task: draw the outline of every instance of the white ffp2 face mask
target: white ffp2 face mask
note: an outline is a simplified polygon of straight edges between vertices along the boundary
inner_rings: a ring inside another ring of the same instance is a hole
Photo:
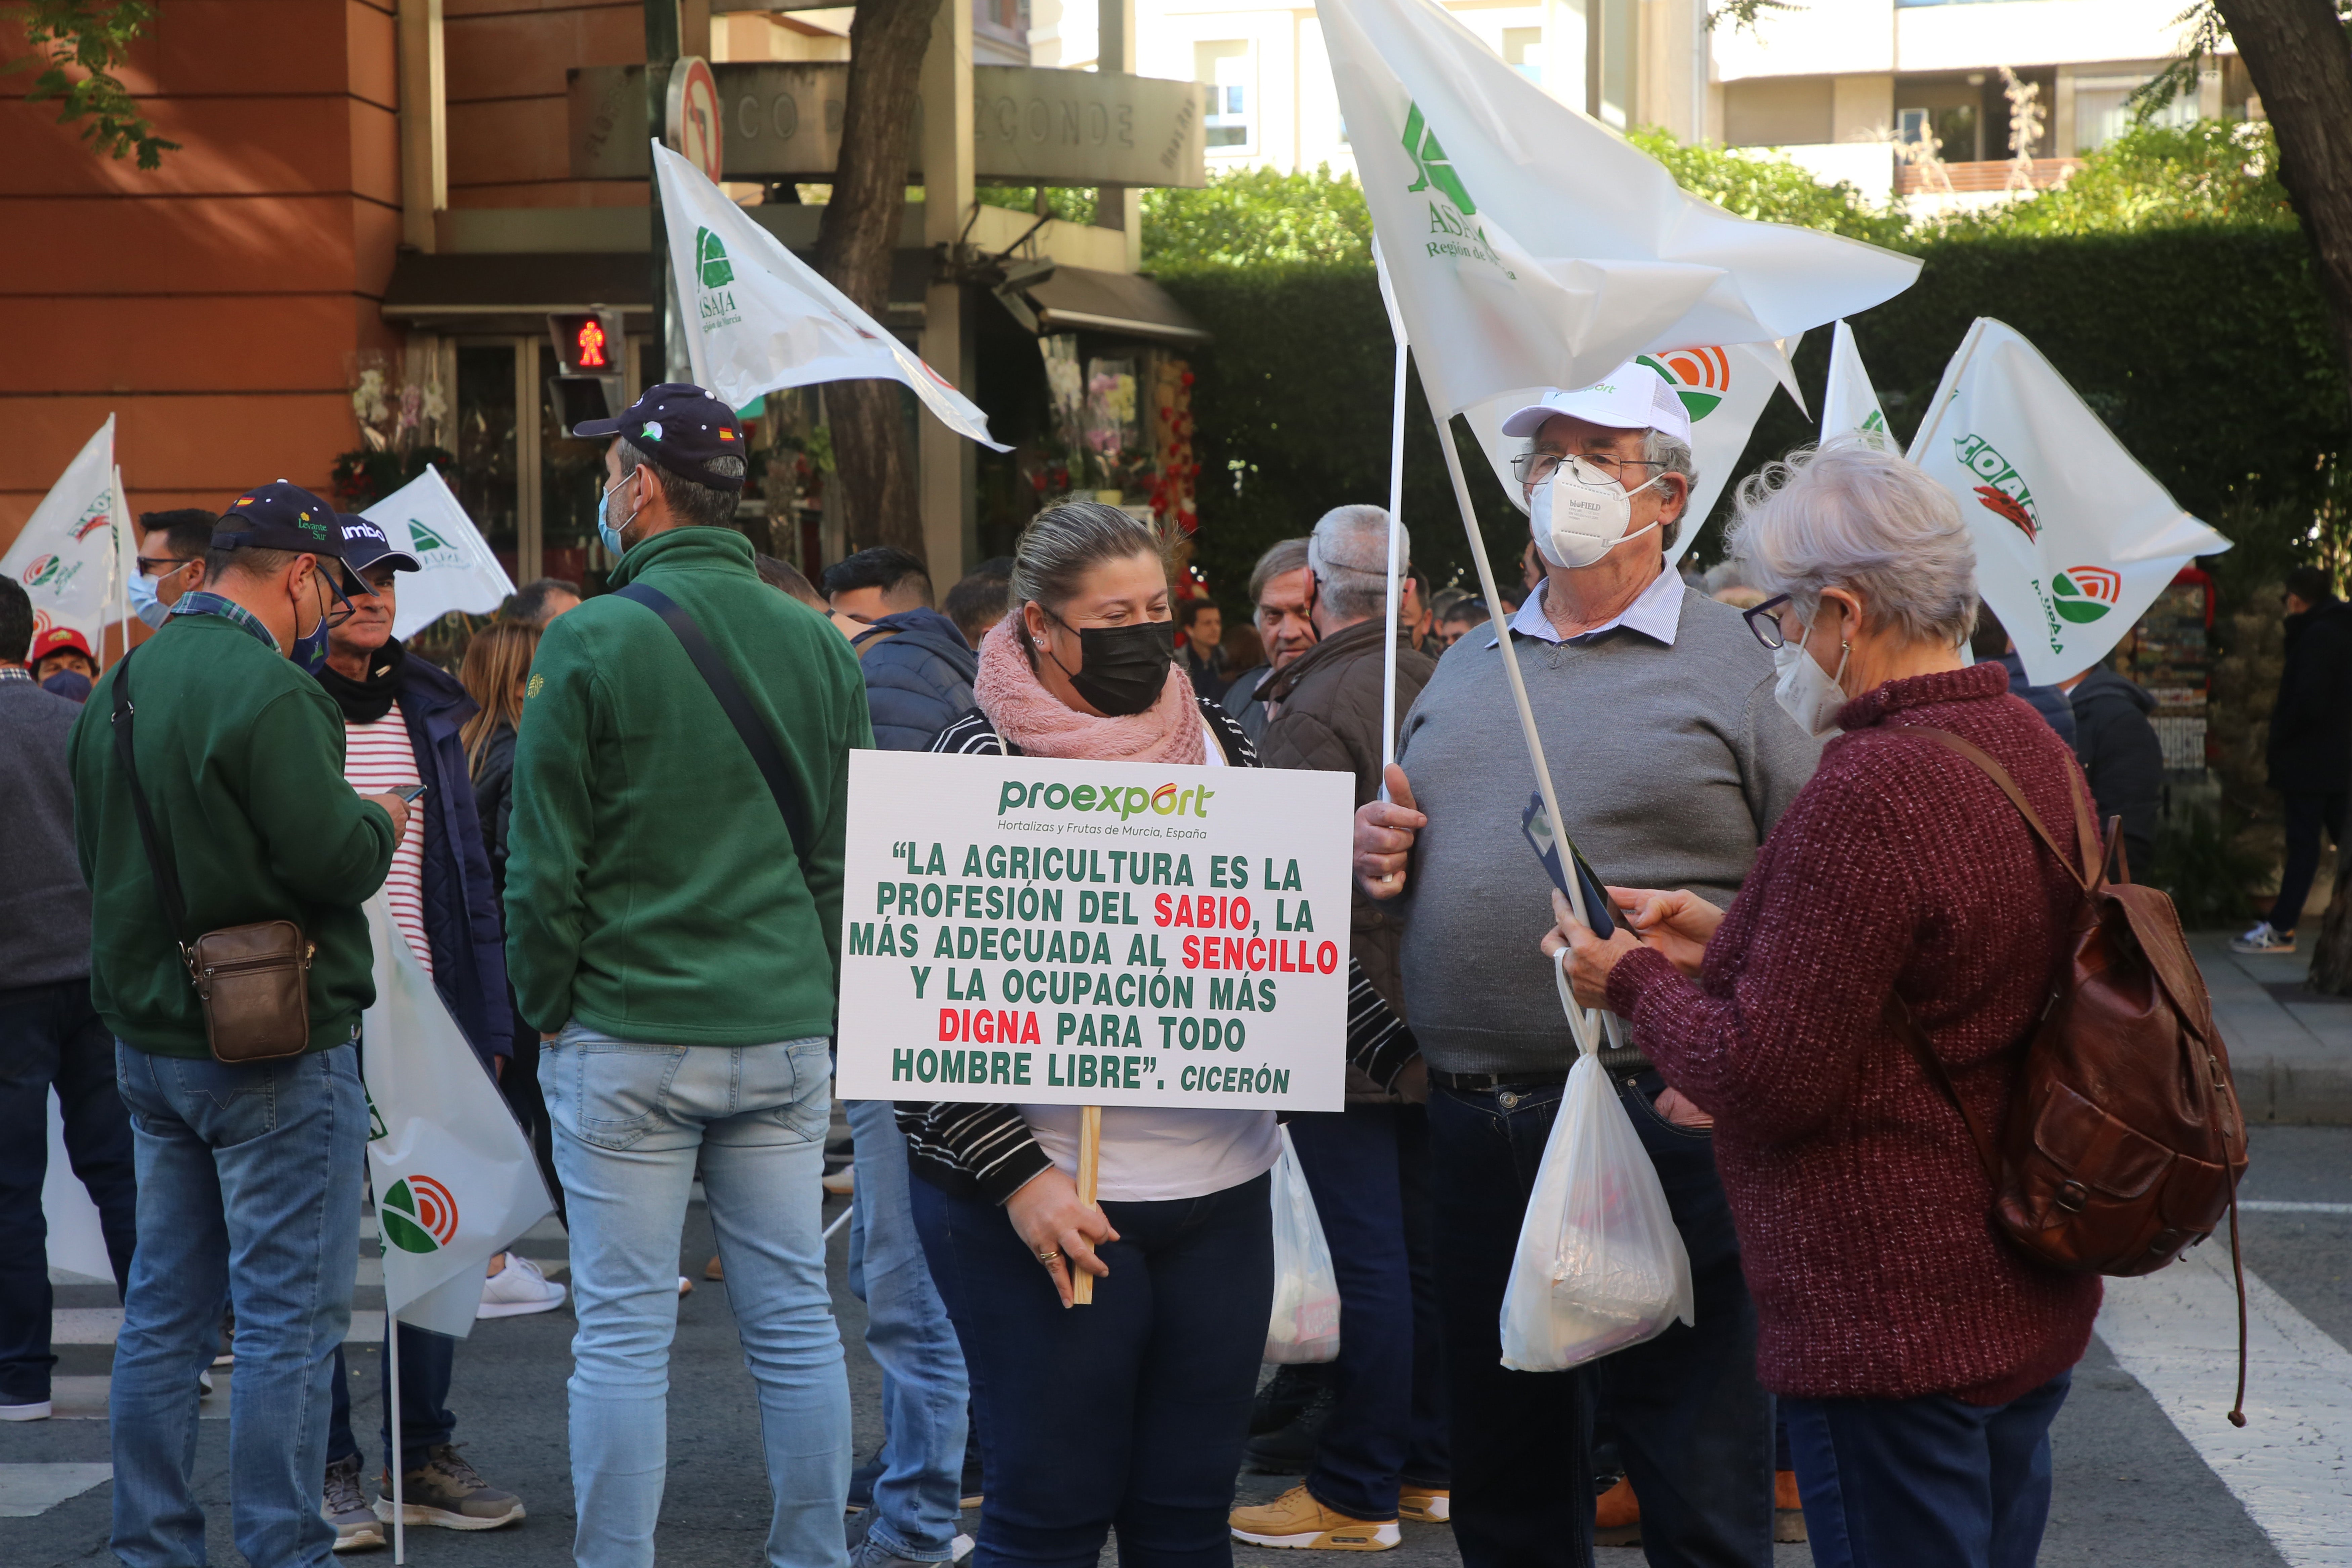
[[[1564,458],[1549,479],[1537,486],[1530,499],[1530,530],[1539,552],[1551,563],[1570,570],[1594,565],[1618,544],[1658,526],[1655,522],[1629,535],[1633,496],[1658,482],[1661,473],[1630,492],[1601,469],[1575,456]]]
[[[1848,700],[1840,684],[1850,655],[1850,646],[1843,643],[1836,676],[1827,673],[1804,649],[1811,629],[1809,626],[1803,637],[1772,651],[1777,675],[1775,700],[1809,735],[1817,738],[1835,731],[1837,715]]]

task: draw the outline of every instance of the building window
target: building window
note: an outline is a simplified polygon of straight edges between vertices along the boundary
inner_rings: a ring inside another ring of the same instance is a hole
[[[1502,55],[1505,61],[1531,81],[1540,84],[1543,78],[1540,54],[1543,30],[1539,27],[1508,27],[1502,31]]]
[[[1981,161],[1985,155],[1981,136],[1981,117],[1975,104],[1961,104],[1938,107],[1910,107],[1896,110],[1897,141],[1916,146],[1933,136],[1937,143],[1932,154],[1946,163]]]
[[[2128,99],[2149,79],[2137,76],[2116,77],[2077,76],[2074,80],[2076,153],[2088,153],[2116,139],[2133,127],[2134,116]],[[2195,95],[2182,95],[2151,118],[2154,124],[2170,127],[2186,127],[2198,120],[2198,103]]]
[[[1250,46],[1246,41],[1223,41],[1195,44],[1197,79],[1209,86],[1208,113],[1204,121],[1206,147],[1212,151],[1246,153],[1255,149],[1255,84]]]
[[[515,348],[510,342],[461,344],[457,350],[457,375],[456,486],[458,500],[509,576],[521,582],[516,414],[518,384]]]

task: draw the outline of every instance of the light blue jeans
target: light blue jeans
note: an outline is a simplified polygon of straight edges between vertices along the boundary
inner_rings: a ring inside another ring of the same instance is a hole
[[[868,1308],[867,1349],[883,1373],[884,1472],[874,1486],[875,1518],[859,1554],[862,1562],[893,1555],[922,1563],[949,1561],[961,1511],[961,1473],[967,1436],[968,1383],[961,1351],[923,1252],[909,1205],[908,1153],[889,1100],[850,1101],[846,1110],[855,1142],[856,1190],[850,1232],[848,1274],[849,1288]]]
[[[540,1068],[567,1206],[576,1317],[568,1425],[578,1521],[573,1555],[582,1568],[647,1568],[666,1479],[667,1365],[678,1310],[677,1281],[684,1215],[698,1165],[748,1366],[758,1386],[764,1454],[775,1502],[765,1550],[772,1568],[843,1568],[851,1421],[844,1355],[830,1306],[820,1235],[822,1148],[831,1101],[827,1042],[820,1037],[742,1047],[684,1047],[614,1040],[573,1021],[545,1048]]]
[[[117,1042],[117,1085],[131,1118],[138,1182],[138,1239],[112,1369],[110,1416],[114,1474],[112,1549],[129,1568],[205,1568],[205,1519],[192,1491],[201,1374],[215,1353],[224,1305],[236,1309],[230,1475],[235,1542],[256,1568],[317,1568],[331,1562],[335,1531],[320,1516],[333,1357],[348,1329],[356,1267],[368,1110],[352,1049],[347,1046],[253,1067],[153,1056]]]

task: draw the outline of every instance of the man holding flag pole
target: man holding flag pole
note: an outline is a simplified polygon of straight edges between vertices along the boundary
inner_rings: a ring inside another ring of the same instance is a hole
[[[1589,1562],[1592,1515],[1560,1479],[1590,1473],[1591,1384],[1597,1382],[1626,1448],[1652,1563],[1769,1563],[1773,1510],[1771,1402],[1755,1381],[1753,1318],[1704,1119],[1677,1102],[1612,1020],[1607,1064],[1658,1168],[1697,1280],[1697,1322],[1570,1374],[1517,1374],[1499,1367],[1498,1312],[1533,1171],[1573,1056],[1548,975],[1516,952],[1489,948],[1497,899],[1533,916],[1549,906],[1549,882],[1518,836],[1530,780],[1498,765],[1494,737],[1517,718],[1543,813],[1621,881],[1644,875],[1727,902],[1773,821],[1810,773],[1816,751],[1773,703],[1771,670],[1731,613],[1674,583],[1660,542],[1686,520],[1693,472],[1684,398],[1637,355],[1690,346],[1772,343],[1891,298],[1916,276],[1916,261],[1830,236],[1744,221],[1681,192],[1661,165],[1550,98],[1430,0],[1321,0],[1318,9],[1368,202],[1433,411],[1495,629],[1487,646],[1446,659],[1406,723],[1391,795],[1359,810],[1358,875],[1369,895],[1402,899],[1405,998],[1431,1071],[1441,1283],[1453,1405],[1456,1540],[1470,1564]],[[1449,424],[1452,416],[1501,396],[1516,406],[1508,426],[1533,439],[1519,473],[1546,571],[1541,591],[1506,626]],[[1576,738],[1574,813],[1563,813],[1545,758],[1544,732]],[[1515,644],[1545,647],[1539,668],[1523,672]]]

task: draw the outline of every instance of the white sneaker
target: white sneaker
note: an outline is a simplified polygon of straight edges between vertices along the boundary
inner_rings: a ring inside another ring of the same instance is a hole
[[[549,1281],[532,1261],[509,1249],[500,1272],[487,1278],[477,1319],[490,1319],[532,1314],[554,1310],[566,1300],[566,1287]]]
[[[822,1189],[828,1194],[835,1195],[846,1195],[853,1193],[855,1184],[855,1164],[848,1164],[823,1176],[821,1183]]]
[[[2246,954],[2293,954],[2296,947],[2294,932],[2277,932],[2268,921],[2258,923],[2240,937],[2232,940],[2231,943],[2231,952]]]
[[[0,1405],[0,1421],[25,1422],[51,1419],[53,1415],[53,1403],[46,1399],[38,1402],[12,1405]]]

